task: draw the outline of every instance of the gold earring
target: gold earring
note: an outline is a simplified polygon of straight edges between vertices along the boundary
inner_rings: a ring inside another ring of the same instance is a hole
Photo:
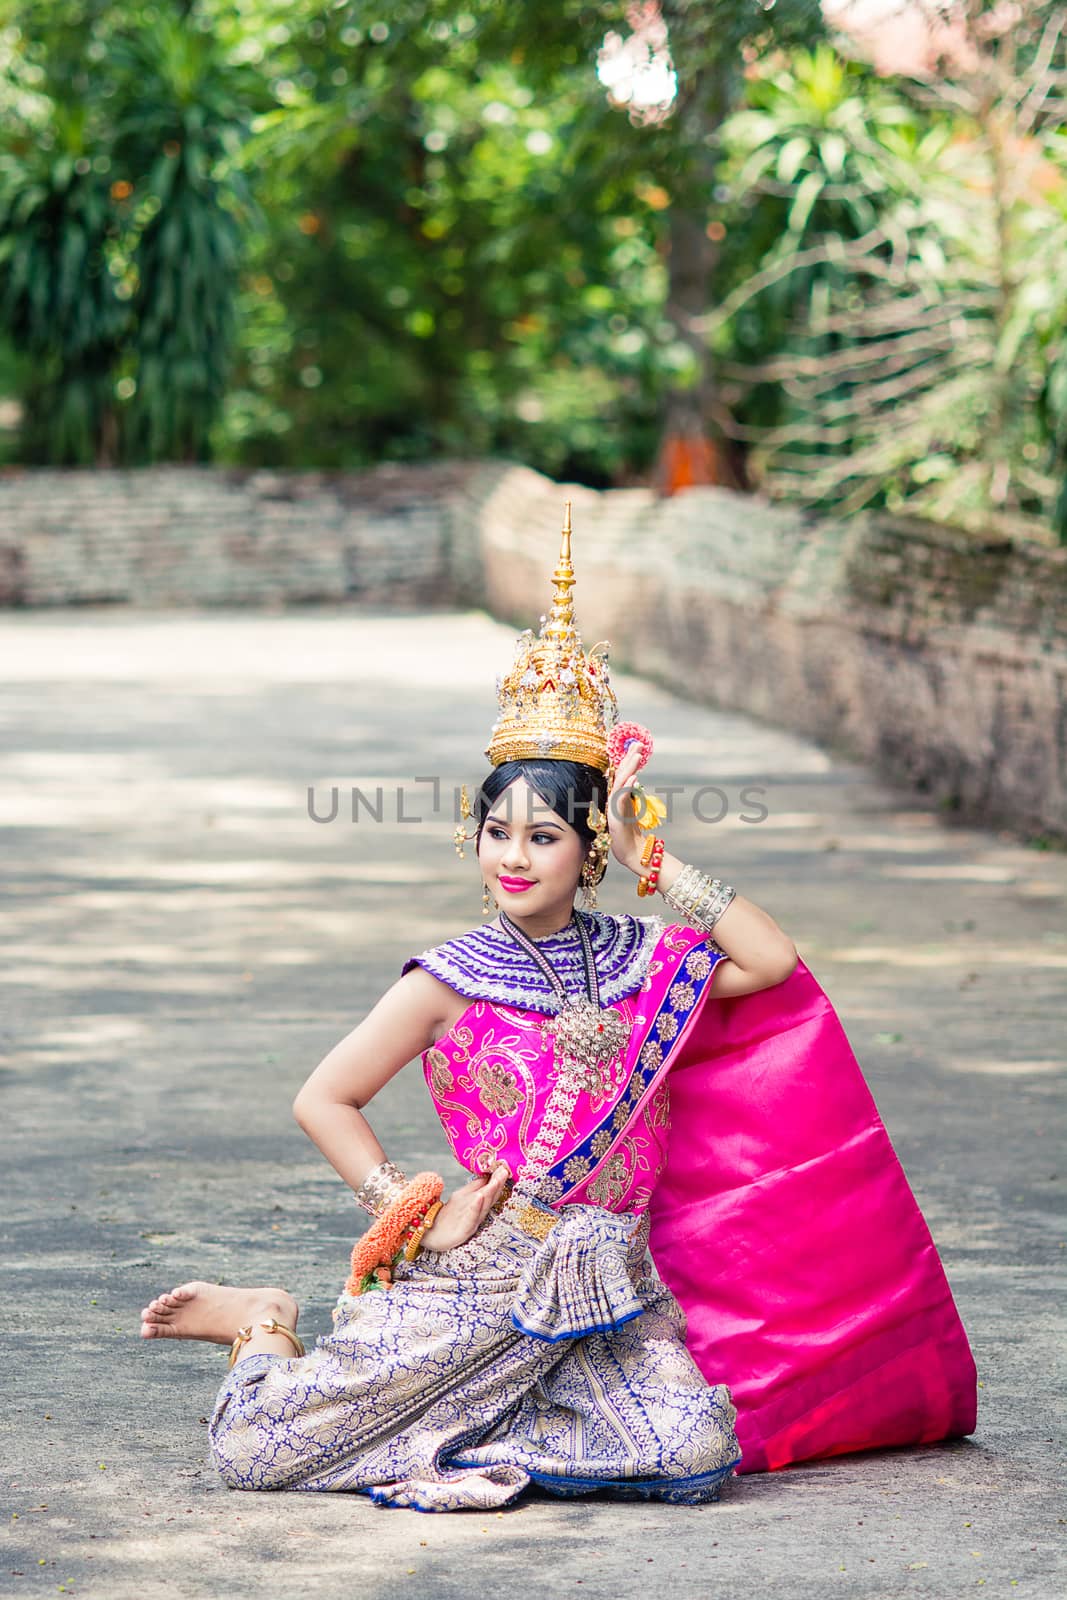
[[[482,913],[483,916],[489,915],[491,908],[491,903],[489,887],[486,881],[483,878]]]
[[[603,874],[600,867],[598,854],[594,845],[588,852],[580,874],[580,881],[584,908],[591,910],[597,910],[597,886]]]
[[[589,879],[585,868],[583,868],[580,881],[583,908],[591,911],[597,909],[597,902],[596,887]]]
[[[453,834],[454,846],[460,859],[465,859],[464,844],[473,840],[477,835],[477,830],[468,835],[461,821],[455,828]],[[461,786],[460,793],[460,816],[465,820],[474,815],[474,808],[471,804],[465,781]]]
[[[599,807],[595,799],[591,803],[588,815],[588,823],[593,832],[594,836],[581,872],[580,881],[582,886],[583,902],[587,909],[593,910],[597,908],[597,886],[604,874],[611,846],[607,812]]]

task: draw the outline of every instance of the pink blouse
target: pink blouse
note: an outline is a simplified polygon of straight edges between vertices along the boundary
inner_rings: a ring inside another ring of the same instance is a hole
[[[617,1211],[645,1211],[666,1160],[669,1128],[668,1048],[679,1041],[722,954],[707,948],[696,930],[676,928],[661,940],[641,987],[613,1006],[632,1025],[631,1046],[603,1073],[599,1086],[578,1093],[549,1176],[540,1184],[540,1197],[551,1205],[579,1200]],[[515,1176],[522,1168],[541,1129],[554,1080],[552,1038],[542,1031],[549,1019],[545,1014],[489,1000],[475,1000],[441,1039],[422,1055],[426,1082],[455,1158],[473,1174],[502,1159]]]

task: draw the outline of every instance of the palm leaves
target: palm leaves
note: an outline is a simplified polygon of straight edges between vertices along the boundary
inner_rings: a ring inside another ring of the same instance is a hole
[[[47,38],[48,20],[30,3],[46,37],[25,36],[7,64],[3,88],[15,114],[0,159],[0,308],[10,339],[23,356],[24,455],[61,463],[204,458],[225,394],[233,338],[241,245],[240,213],[250,210],[245,185],[234,161],[256,107],[248,70],[233,61],[234,40],[197,26],[195,18],[138,6],[62,13],[54,23],[62,38]],[[106,59],[107,65],[69,96],[55,83],[50,94],[30,92],[43,74],[34,51],[51,65]]]
[[[236,159],[254,112],[254,90],[243,68],[233,64],[214,37],[171,15],[158,16],[116,40],[114,58],[123,79],[134,87],[128,115],[118,123],[116,153],[130,169],[144,172],[143,188],[155,201],[133,248],[135,330],[131,348],[137,383],[127,414],[126,451],[132,460],[201,459],[208,455],[211,433],[225,396],[234,336],[242,234],[238,212],[249,213],[249,199]]]
[[[1060,375],[1067,300],[1060,285],[1067,240],[1067,152],[1053,118],[1042,113],[1064,79],[1053,67],[1054,51],[1014,55],[1010,83],[999,69],[998,41],[986,38],[967,71],[901,92],[824,50],[780,64],[754,91],[752,104],[728,128],[733,202],[767,238],[757,271],[744,273],[708,323],[723,355],[723,375],[757,475],[771,493],[848,513],[878,504],[964,525],[986,526],[1006,518],[1015,529],[1037,533],[1054,509],[1067,443],[1067,386]]]
[[[113,449],[115,401],[111,376],[129,317],[109,268],[109,255],[118,228],[106,178],[95,170],[86,152],[84,117],[59,110],[52,144],[33,144],[19,157],[7,152],[0,164],[0,312],[11,339],[25,360],[24,429],[27,458],[64,464],[107,459]]]

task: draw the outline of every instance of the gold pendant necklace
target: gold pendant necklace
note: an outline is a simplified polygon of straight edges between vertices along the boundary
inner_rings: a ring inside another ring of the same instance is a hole
[[[581,917],[572,911],[571,921],[577,928],[582,947],[586,994],[570,996],[563,982],[542,951],[503,912],[499,913],[501,926],[527,953],[549,981],[559,1001],[560,1011],[545,1026],[543,1031],[552,1033],[556,1077],[590,1093],[603,1093],[608,1089],[610,1068],[626,1047],[632,1026],[621,1013],[612,1007],[601,1007],[598,976],[589,933]]]
[[[580,1087],[590,1093],[607,1089],[607,1071],[628,1042],[631,1030],[625,1018],[613,1007],[599,1008],[584,998],[570,1000],[555,1020],[554,1035],[556,1050],[557,1071],[562,1075],[573,1076]]]

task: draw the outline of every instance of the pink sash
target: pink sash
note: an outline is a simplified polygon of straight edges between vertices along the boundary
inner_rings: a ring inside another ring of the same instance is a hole
[[[915,1444],[972,1432],[976,1421],[976,1374],[972,1354],[934,1245],[835,1011],[802,961],[786,982],[755,994],[716,1002],[713,982],[670,1066],[671,1132],[666,1168],[651,1199],[651,1248],[662,1275],[687,1312],[689,1349],[710,1383],[728,1382],[737,1407],[743,1471],[774,1469],[803,1459],[889,1445]]]

